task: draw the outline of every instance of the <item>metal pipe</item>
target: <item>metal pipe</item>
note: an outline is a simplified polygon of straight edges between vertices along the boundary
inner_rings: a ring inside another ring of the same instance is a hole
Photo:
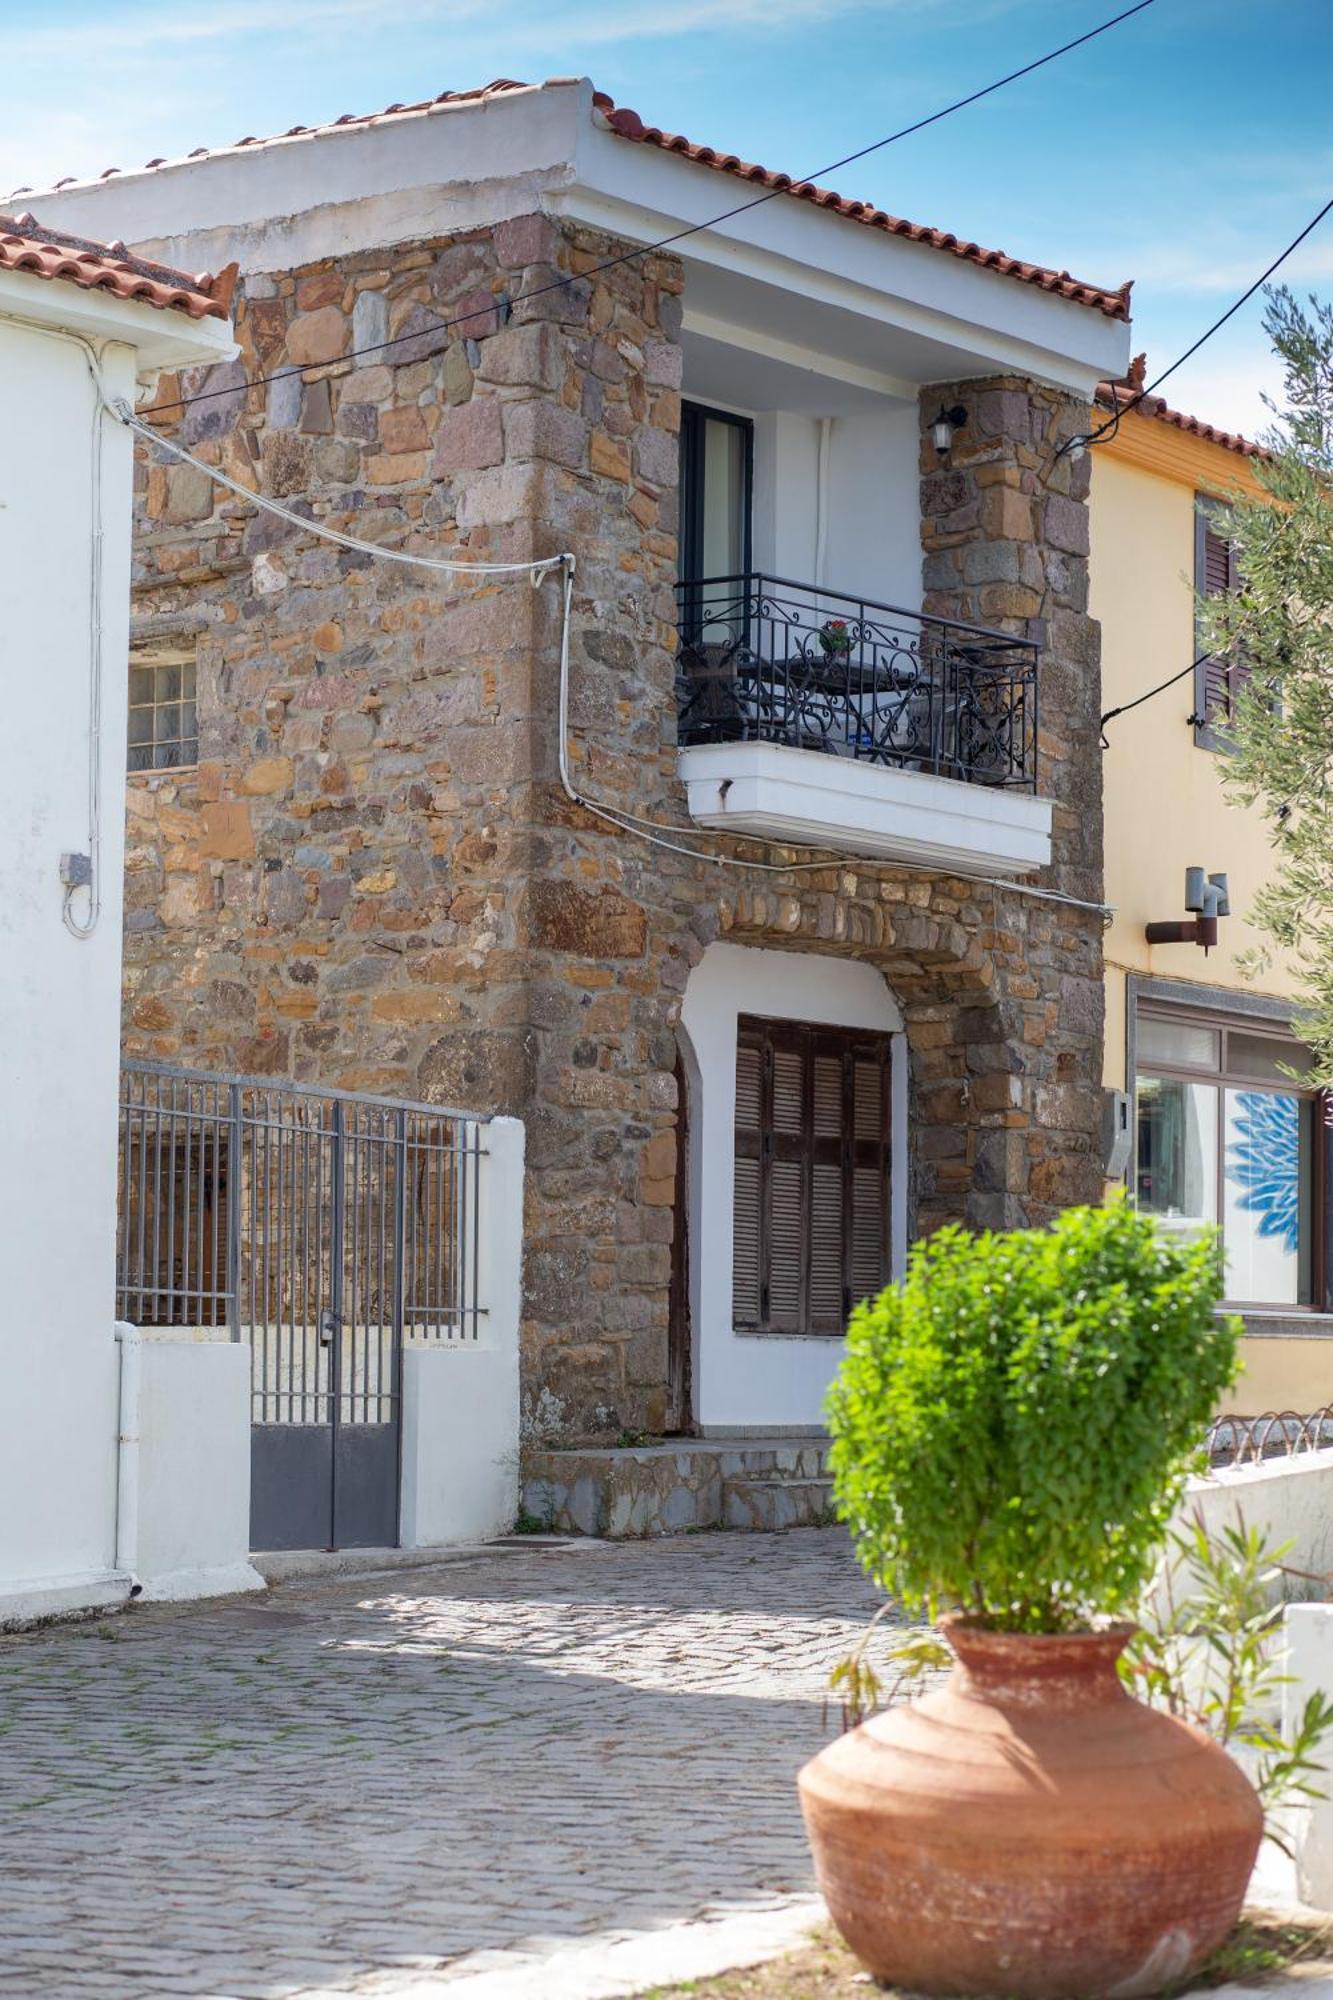
[[[115,1529],[115,1569],[131,1579],[130,1596],[137,1597],[143,1588],[136,1576],[139,1538],[140,1437],[141,1335],[137,1328],[127,1321],[116,1321],[113,1332],[120,1349],[116,1510]]]

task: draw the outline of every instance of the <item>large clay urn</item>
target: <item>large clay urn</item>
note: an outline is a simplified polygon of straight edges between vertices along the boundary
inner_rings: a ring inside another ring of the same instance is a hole
[[[1130,1697],[1115,1668],[1132,1627],[1066,1636],[998,1634],[956,1617],[943,1625],[956,1659],[945,1685],[915,1702],[887,1710],[828,1746],[800,1773],[800,1794],[820,1884],[835,1923],[857,1956],[880,1978],[917,1993],[1015,1995],[1023,2000],[1075,2000],[1152,1994],[1195,1969],[1225,1937],[1237,1918],[1263,1831],[1257,1794],[1228,1754],[1202,1733]]]

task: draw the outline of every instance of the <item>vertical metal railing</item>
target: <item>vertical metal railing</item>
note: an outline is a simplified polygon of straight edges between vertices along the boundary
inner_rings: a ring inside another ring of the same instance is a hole
[[[228,1077],[127,1060],[121,1070],[116,1314],[139,1325],[227,1331],[251,1344],[256,1423],[373,1423],[387,1420],[398,1400],[401,1344],[476,1341],[484,1311],[479,1278],[486,1120],[452,1110],[268,1079]]]

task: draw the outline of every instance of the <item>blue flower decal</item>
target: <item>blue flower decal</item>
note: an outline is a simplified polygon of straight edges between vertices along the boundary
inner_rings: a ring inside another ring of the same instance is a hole
[[[1289,1254],[1298,1252],[1300,1223],[1299,1174],[1299,1100],[1294,1096],[1270,1092],[1242,1091],[1235,1094],[1234,1137],[1227,1150],[1227,1180],[1242,1190],[1236,1206],[1257,1215],[1260,1238],[1280,1238]]]

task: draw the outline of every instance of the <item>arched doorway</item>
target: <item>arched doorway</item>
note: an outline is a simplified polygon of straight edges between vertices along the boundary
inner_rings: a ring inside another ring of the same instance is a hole
[[[719,943],[710,944],[688,981],[681,1016],[688,1103],[682,1203],[693,1418],[702,1434],[819,1429],[825,1392],[840,1358],[847,1305],[901,1272],[906,1252],[907,1054],[902,1013],[878,969],[862,960]]]

